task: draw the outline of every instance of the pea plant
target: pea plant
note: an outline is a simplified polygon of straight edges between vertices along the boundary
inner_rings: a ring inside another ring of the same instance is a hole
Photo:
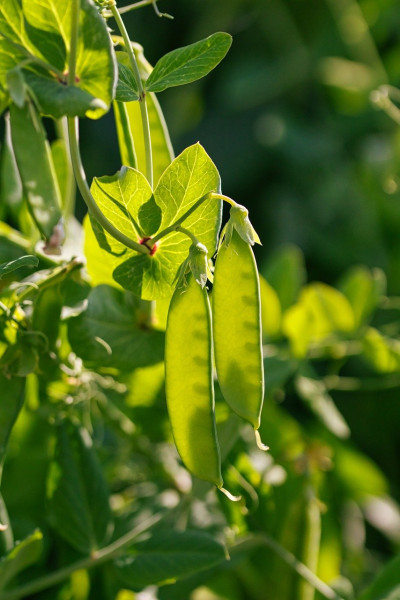
[[[0,165],[0,600],[31,598],[135,600],[141,596],[168,600],[213,598],[239,600],[277,598],[281,600],[350,599],[376,600],[394,591],[398,561],[370,560],[371,550],[365,540],[357,546],[342,533],[355,510],[358,530],[371,524],[394,545],[396,534],[371,516],[371,501],[395,511],[386,477],[373,461],[349,443],[352,414],[340,394],[363,397],[372,389],[384,394],[399,389],[400,352],[395,337],[399,299],[386,297],[384,273],[359,267],[347,274],[335,289],[322,283],[306,284],[301,252],[291,247],[272,259],[262,277],[258,273],[252,247],[260,242],[245,207],[223,194],[218,170],[200,143],[188,147],[176,158],[156,93],[205,77],[227,55],[232,37],[220,32],[162,56],[152,68],[124,23],[124,14],[150,4],[163,17],[154,0],[119,7],[114,0],[2,0],[0,7],[0,108],[4,130]],[[109,111],[114,119],[121,165],[119,172],[87,179],[80,151],[79,119],[99,120]],[[81,225],[74,216],[76,187],[89,210]],[[231,211],[223,224],[223,202]]]
[[[1,379],[4,392],[2,400],[2,456],[24,403],[42,415],[51,427],[51,460],[47,478],[47,500],[52,528],[78,553],[88,556],[82,562],[8,592],[8,584],[19,572],[40,558],[43,535],[38,529],[15,548],[12,525],[3,500],[1,514],[2,543],[7,554],[1,566],[1,597],[20,597],[62,581],[77,570],[112,558],[162,517],[153,518],[113,539],[114,524],[105,482],[93,448],[93,385],[108,386],[108,376],[89,375],[81,365],[104,368],[106,374],[148,367],[162,362],[165,330],[165,389],[172,433],[183,464],[197,477],[213,484],[232,500],[240,500],[223,487],[220,449],[216,429],[213,355],[222,395],[234,412],[253,425],[258,446],[265,450],[258,433],[264,391],[259,280],[251,245],[260,241],[249,220],[247,209],[222,193],[218,170],[200,144],[190,146],[174,159],[168,131],[155,94],[173,86],[190,83],[208,74],[223,58],[231,45],[231,35],[217,32],[204,40],[168,53],[151,68],[141,50],[130,38],[115,0],[5,1],[0,8],[0,108],[7,111],[3,158],[4,192],[10,212],[22,233],[37,241],[33,251],[1,264],[1,276],[7,284],[2,291]],[[112,104],[123,167],[113,176],[96,177],[89,187],[79,151],[79,118],[99,119],[110,110]],[[82,273],[83,262],[74,250],[76,226],[73,217],[75,182],[88,208],[85,237],[88,275],[112,284],[89,288]],[[205,537],[205,563],[189,568],[202,569],[221,557],[222,545]],[[141,567],[120,558],[121,577],[136,587],[135,570]],[[181,553],[187,543],[201,549],[203,540],[182,536],[177,542]],[[44,116],[56,124],[56,138],[50,146]],[[220,235],[223,200],[230,205],[230,218]],[[124,325],[131,331],[121,331],[120,311],[124,312]],[[69,261],[62,246],[72,244]],[[176,568],[186,574],[186,566],[177,560]],[[59,386],[58,402],[49,390]],[[214,290],[211,310],[209,299],[210,282]],[[25,276],[28,269],[37,269],[34,275]],[[67,333],[62,329],[66,311]],[[161,580],[177,574],[163,574]]]

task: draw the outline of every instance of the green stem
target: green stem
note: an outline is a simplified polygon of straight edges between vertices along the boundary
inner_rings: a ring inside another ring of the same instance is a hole
[[[291,568],[301,577],[311,585],[327,600],[345,600],[314,573],[303,563],[296,558],[292,553],[287,550],[273,538],[266,534],[257,534],[243,540],[231,549],[231,555],[236,552],[242,552],[244,547],[258,545],[266,546],[276,554]],[[3,600],[1,596],[0,600]]]
[[[125,46],[138,88],[139,94],[139,102],[142,124],[144,140],[146,163],[146,176],[151,187],[153,187],[153,169],[152,152],[150,130],[145,91],[142,82],[138,65],[132,47],[130,39],[120,14],[114,0],[109,7],[124,41]]]
[[[27,597],[38,592],[58,584],[66,579],[75,571],[85,569],[90,569],[106,562],[118,555],[120,551],[130,544],[141,534],[156,524],[161,520],[162,516],[158,514],[151,517],[134,529],[109,545],[95,552],[89,557],[82,559],[56,571],[9,591],[0,592],[0,600],[16,600]]]
[[[178,219],[170,226],[161,231],[153,238],[147,242],[149,247],[153,247],[156,242],[167,235],[171,233],[176,232],[178,227],[203,203],[211,197],[213,193],[207,193],[194,203],[191,208]]]
[[[149,248],[131,239],[116,228],[104,215],[97,205],[90,191],[86,178],[81,159],[78,138],[78,118],[68,117],[68,126],[70,149],[71,159],[78,188],[91,214],[105,230],[113,237],[127,247],[144,254],[149,254]]]
[[[180,232],[187,236],[191,239],[192,243],[196,245],[200,243],[197,237],[189,230],[183,227],[179,226],[175,228],[177,232]]]
[[[122,138],[125,144],[126,162],[126,166],[137,168],[137,160],[133,138],[129,122],[129,119],[126,106],[124,102],[115,101],[113,102],[115,118],[118,114],[120,127],[118,127],[118,123],[116,119],[118,133]],[[120,150],[120,155],[122,164],[125,164],[124,157],[123,159],[121,144],[119,144]]]
[[[212,199],[220,199],[228,203],[232,206],[239,206],[238,203],[229,197],[215,192],[211,192],[208,196]]]
[[[133,10],[135,10],[146,6],[151,5],[155,6],[156,3],[155,0],[141,0],[133,4],[118,9],[120,14],[123,14]],[[161,16],[164,16],[163,13],[160,13]],[[155,13],[158,14],[157,12],[158,8]]]
[[[64,117],[56,122],[56,126],[58,138],[64,142],[66,150],[67,162],[67,167],[65,193],[63,209],[63,216],[65,221],[67,222],[69,218],[74,215],[75,211],[76,190],[76,186],[73,168],[72,166],[68,132],[68,127],[67,118]]]

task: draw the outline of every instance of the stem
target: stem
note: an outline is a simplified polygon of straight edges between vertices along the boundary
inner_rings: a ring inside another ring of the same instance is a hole
[[[67,179],[65,189],[65,194],[63,210],[63,216],[65,221],[69,221],[67,219],[75,214],[76,186],[75,179],[71,159],[71,155],[68,134],[68,127],[67,118],[64,117],[56,122],[56,126],[58,138],[64,142],[66,150],[67,162],[67,173],[66,175]]]
[[[232,206],[236,207],[239,204],[229,197],[215,192],[211,192],[208,196],[212,199],[220,199],[227,202],[228,203]]]
[[[113,102],[115,118],[118,114],[120,127],[118,127],[118,123],[116,118],[117,133],[120,128],[120,135],[125,144],[125,157],[122,157],[123,149],[120,142],[119,146],[120,150],[121,163],[134,168],[137,168],[137,161],[134,143],[129,121],[127,110],[125,103],[117,101]]]
[[[314,573],[303,563],[296,558],[292,553],[287,550],[273,538],[266,534],[257,534],[246,539],[239,543],[231,549],[231,556],[234,551],[240,551],[242,546],[255,543],[266,546],[274,552],[290,567],[301,577],[311,585],[325,598],[328,600],[344,600],[344,598],[337,593]],[[0,595],[0,600],[4,600],[3,599]]]
[[[156,242],[160,239],[171,233],[176,232],[178,227],[204,202],[212,197],[214,193],[207,193],[194,203],[191,208],[190,208],[174,223],[160,232],[153,238],[147,242],[149,247],[153,247]]]
[[[136,242],[117,229],[104,215],[97,205],[91,193],[87,182],[80,155],[78,137],[78,119],[73,117],[68,117],[68,128],[70,148],[71,160],[78,188],[91,214],[105,230],[113,237],[127,247],[143,254],[149,254],[149,248]]]
[[[151,517],[134,529],[107,546],[93,553],[92,556],[77,561],[52,573],[39,578],[36,580],[23,585],[9,591],[0,592],[0,600],[17,600],[21,598],[25,598],[31,595],[55,585],[65,580],[75,571],[85,569],[90,569],[99,565],[117,556],[119,552],[129,545],[141,534],[156,524],[162,519],[162,515],[158,514]]]
[[[151,187],[153,187],[153,169],[152,152],[150,130],[149,120],[147,108],[146,97],[142,82],[138,65],[132,47],[130,39],[120,14],[114,0],[109,7],[116,22],[118,28],[123,38],[125,46],[136,81],[139,92],[139,103],[140,107],[145,149],[146,163],[146,176]]]
[[[140,1],[130,5],[118,9],[120,14],[123,14],[129,12],[129,11],[138,9],[149,5],[153,5],[153,7],[156,3],[155,0],[140,0]],[[161,16],[163,16],[162,12],[161,14],[160,12]],[[157,15],[157,10],[156,13]]]
[[[187,236],[191,239],[192,243],[196,245],[200,243],[197,237],[191,232],[187,229],[180,226],[176,227],[176,232],[180,232]]]

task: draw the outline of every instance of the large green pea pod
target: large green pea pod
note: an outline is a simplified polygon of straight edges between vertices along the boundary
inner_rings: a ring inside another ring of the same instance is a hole
[[[172,297],[168,315],[166,337],[165,359],[166,379],[166,398],[173,435],[177,449],[186,467],[197,477],[210,482],[221,488],[223,482],[221,474],[221,460],[215,425],[212,350],[211,313],[206,289],[200,287],[193,276],[189,275],[186,281],[178,285]]]
[[[61,207],[60,194],[49,145],[46,138],[46,134],[38,114],[32,102],[27,100],[21,108],[13,104],[10,107],[11,134],[13,147],[18,168],[27,200],[29,210],[41,234],[50,246],[58,247],[61,234],[59,230],[61,215]]]
[[[234,228],[231,236],[225,238],[218,252],[215,269],[212,299],[214,346],[217,375],[223,396],[234,412],[252,424],[256,432],[257,442],[261,445],[257,431],[260,425],[260,417],[264,394],[264,380],[261,333],[261,309],[258,271],[251,246],[242,239]]]

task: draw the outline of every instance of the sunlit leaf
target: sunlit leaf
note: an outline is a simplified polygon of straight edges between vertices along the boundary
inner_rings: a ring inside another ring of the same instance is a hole
[[[231,36],[226,33],[216,33],[205,39],[185,47],[174,50],[161,58],[156,64],[148,79],[145,83],[146,91],[159,92],[171,87],[186,84],[201,78],[208,74],[224,57],[229,49],[232,42]]]

